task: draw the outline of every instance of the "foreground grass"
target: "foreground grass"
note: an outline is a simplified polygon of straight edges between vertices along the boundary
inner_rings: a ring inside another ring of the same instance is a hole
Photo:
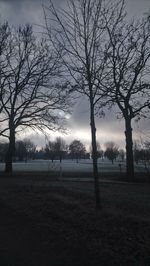
[[[93,182],[62,182],[50,181],[46,178],[19,177],[21,178],[14,178],[0,179],[0,198],[2,210],[5,206],[8,210],[5,216],[10,221],[7,225],[11,227],[13,222],[16,234],[20,234],[23,244],[23,249],[26,249],[26,245],[32,243],[30,255],[27,255],[29,260],[28,264],[22,260],[18,265],[40,265],[44,266],[48,265],[69,266],[82,265],[80,266],[115,265],[150,265],[150,184],[135,184],[101,183],[101,193],[103,209],[98,211],[95,210],[95,206],[93,188]],[[17,266],[17,253],[13,265]]]

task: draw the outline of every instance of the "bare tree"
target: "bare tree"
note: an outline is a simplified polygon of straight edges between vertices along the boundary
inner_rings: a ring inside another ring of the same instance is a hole
[[[28,159],[32,160],[31,159],[35,158],[36,148],[37,148],[33,141],[29,140],[31,139],[26,138],[24,139],[22,140],[24,141],[22,141],[25,147],[26,151],[26,162]]]
[[[46,158],[48,158],[49,160],[49,157],[52,161],[53,163],[55,156],[55,145],[54,141],[48,141],[48,143],[46,145],[44,151],[45,149],[46,154]]]
[[[50,130],[54,130],[62,128],[62,124],[63,120],[62,113],[68,110],[67,96],[68,98],[67,89],[67,85],[66,83],[59,86],[56,78],[59,74],[59,55],[50,48],[49,47],[44,39],[38,41],[33,34],[31,25],[26,25],[24,28],[20,27],[16,31],[11,28],[11,33],[7,42],[7,55],[5,59],[5,65],[6,64],[4,76],[5,83],[1,88],[1,105],[2,105],[0,117],[1,129],[0,135],[9,139],[9,145],[6,160],[6,165],[5,172],[12,172],[12,159],[15,148],[15,135],[24,129],[29,128],[34,130],[37,129],[43,132],[46,128]],[[59,78],[62,82],[61,77]]]
[[[122,161],[123,162],[125,158],[125,151],[122,149],[120,149],[119,152],[120,157]]]
[[[68,146],[64,140],[63,138],[59,137],[58,137],[53,141],[48,141],[48,143],[47,143],[45,148],[46,156],[47,158],[51,158],[52,161],[52,163],[55,158],[59,159],[57,158],[59,158],[61,164],[62,159],[67,152],[68,148]]]
[[[126,156],[126,167],[127,175],[130,180],[134,179],[133,145],[132,134],[132,119],[137,120],[147,116],[145,114],[149,112],[150,104],[150,89],[149,78],[150,50],[150,20],[149,16],[145,17],[141,20],[129,22],[126,22],[124,10],[119,18],[119,22],[114,13],[111,14],[115,22],[112,26],[110,24],[107,16],[104,16],[108,35],[108,45],[107,43],[108,50],[106,55],[108,64],[107,72],[108,74],[107,78],[103,84],[107,91],[107,98],[108,102],[115,103],[119,107],[120,113],[120,117],[123,117],[125,121]]]
[[[6,155],[8,148],[8,143],[6,142],[0,142],[0,161],[3,161],[4,163]]]
[[[113,142],[109,142],[105,143],[105,145],[106,149],[104,153],[105,157],[107,157],[110,161],[111,159],[112,164],[113,164],[115,159],[118,157],[119,153],[119,149],[118,145],[117,145]]]
[[[79,159],[83,157],[84,157],[85,153],[86,153],[86,149],[84,144],[80,141],[78,140],[74,140],[74,142],[73,140],[69,146],[70,155],[71,155],[73,159],[75,158],[78,164]]]
[[[67,73],[67,77],[72,83],[72,90],[88,98],[89,104],[91,134],[93,167],[93,172],[95,188],[96,207],[100,207],[100,196],[98,175],[97,156],[96,133],[96,127],[95,118],[97,110],[97,104],[101,101],[101,97],[107,93],[103,86],[100,85],[105,76],[105,68],[107,64],[107,57],[106,57],[108,46],[104,45],[109,41],[105,38],[106,22],[105,24],[104,14],[109,18],[109,24],[114,24],[114,20],[109,14],[114,11],[117,17],[120,17],[120,13],[122,12],[122,0],[115,1],[91,0],[79,0],[77,1],[69,0],[65,10],[56,10],[51,0],[50,1],[50,7],[45,9],[45,18],[47,31],[50,39],[53,43],[54,47],[58,47],[62,51],[61,56],[62,62]],[[53,29],[49,24],[49,19],[53,15],[52,19],[54,24]],[[47,10],[51,13],[50,17],[47,14]]]
[[[104,153],[102,149],[101,150],[101,146],[99,142],[98,141],[96,142],[97,148],[97,160],[99,158],[103,158]],[[90,147],[90,153],[93,158],[92,151],[92,147]]]
[[[63,138],[59,137],[57,137],[54,143],[55,154],[59,157],[60,162],[61,162],[63,157],[67,151],[67,145]]]
[[[7,81],[6,77],[9,77],[10,72],[9,74],[7,71],[7,67],[8,65],[7,58],[9,55],[9,49],[8,49],[10,37],[10,30],[8,24],[9,23],[5,23],[1,25],[0,26],[0,113],[2,112],[3,106],[2,102],[2,98],[4,94],[5,88],[6,83],[7,85]]]
[[[20,161],[26,160],[27,156],[27,152],[25,144],[22,140],[18,140],[17,142],[16,140],[15,147],[15,161],[16,159]]]
[[[98,177],[97,157],[96,134],[96,122],[95,124],[96,106],[101,98],[101,92],[99,89],[100,84],[99,79],[101,79],[105,64],[106,63],[104,50],[105,35],[105,27],[103,19],[103,12],[105,12],[105,1],[99,0],[78,0],[80,1],[69,0],[65,10],[59,10],[57,11],[51,0],[50,1],[50,6],[45,8],[45,17],[47,32],[49,36],[50,40],[52,40],[54,47],[59,47],[62,51],[62,62],[67,73],[67,78],[73,83],[72,90],[85,96],[89,102],[92,147],[93,161],[93,174],[95,182],[96,207],[100,207],[100,197]],[[118,4],[110,5],[110,8],[114,9],[119,7],[119,2]],[[51,16],[54,25],[53,29],[50,25]],[[48,12],[50,12],[50,17],[48,13]]]

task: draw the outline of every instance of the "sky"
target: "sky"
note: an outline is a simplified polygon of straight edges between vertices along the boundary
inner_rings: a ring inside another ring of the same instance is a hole
[[[11,24],[15,26],[22,25],[26,23],[30,23],[34,25],[35,31],[38,31],[39,27],[35,25],[44,25],[44,18],[43,13],[42,4],[47,5],[48,1],[49,0],[0,0],[0,22],[7,21]],[[85,145],[89,146],[91,137],[90,135],[89,114],[89,109],[87,101],[81,97],[79,101],[75,105],[75,107],[71,117],[67,122],[67,126],[68,130],[66,135],[62,135],[59,133],[50,133],[50,139],[54,139],[56,137],[61,135],[66,141],[70,143],[74,139],[80,139]],[[117,142],[121,149],[125,147],[124,136],[124,121],[116,119],[116,112],[112,110],[106,112],[106,118],[96,119],[97,131],[97,140],[101,143],[102,147],[105,142],[110,141]],[[150,0],[126,0],[127,11],[129,16],[140,17],[146,12],[150,9]],[[141,137],[150,137],[150,132],[149,121],[145,120],[138,123],[133,123],[134,133],[134,139],[138,139]],[[34,141],[37,146],[41,146],[45,145],[46,138],[38,133],[38,134],[35,133],[25,132],[25,134],[21,136],[22,138],[26,137],[30,137]],[[55,0],[54,2],[58,7],[63,6],[64,0]]]

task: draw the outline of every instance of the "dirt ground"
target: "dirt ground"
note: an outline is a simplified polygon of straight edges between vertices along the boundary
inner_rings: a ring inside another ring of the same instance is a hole
[[[95,210],[95,202],[93,186],[93,182],[70,182],[50,181],[45,178],[29,178],[25,176],[14,178],[0,178],[0,211],[1,215],[0,222],[0,266],[28,266],[32,265],[49,266],[76,266],[121,265],[130,265],[141,266],[150,265],[150,184],[137,184],[101,183],[100,187],[103,210]]]

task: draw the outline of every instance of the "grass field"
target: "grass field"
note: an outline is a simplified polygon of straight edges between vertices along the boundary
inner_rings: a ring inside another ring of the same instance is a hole
[[[61,164],[58,160],[56,160],[52,163],[51,161],[47,160],[31,160],[33,161],[23,162],[17,162],[13,163],[13,170],[16,171],[21,171],[23,172],[28,171],[32,172],[30,171],[36,172],[34,171],[41,172],[51,172],[49,171],[65,173],[69,172],[92,173],[92,160],[80,160],[78,164],[74,159],[74,161],[70,160],[63,160]],[[98,162],[98,167],[99,173],[125,173],[126,165],[125,167],[125,162],[115,161],[113,165],[110,161],[109,161],[105,159],[104,161],[100,160]],[[135,172],[146,173],[146,172],[150,172],[150,165],[146,165],[146,167],[141,163],[137,164],[139,165],[135,164]],[[4,163],[0,163],[0,171],[4,171]],[[121,165],[121,169],[120,167],[119,165]]]
[[[102,204],[102,210],[95,210],[95,204],[94,189],[93,182],[52,181],[45,173],[37,175],[32,173],[18,174],[12,177],[1,176],[0,181],[0,209],[1,213],[0,226],[0,265],[5,266],[23,266],[27,265],[38,266],[75,266],[124,265],[143,266],[150,265],[150,183],[136,183],[100,182],[100,188]]]

